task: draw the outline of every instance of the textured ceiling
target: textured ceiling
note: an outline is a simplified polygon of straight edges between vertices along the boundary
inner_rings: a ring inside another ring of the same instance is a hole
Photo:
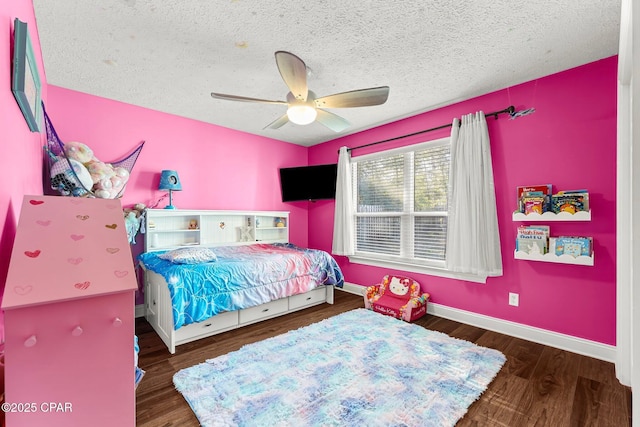
[[[198,0],[176,1],[136,0],[33,0],[47,80],[49,84],[305,146],[309,146],[389,122],[617,54],[621,0],[454,1],[450,0],[364,1]],[[391,87],[387,103],[377,106],[329,110],[348,120],[352,126],[338,135],[316,122],[303,127],[289,123],[278,129],[262,129],[287,111],[285,105],[240,102],[212,99],[210,92],[273,100],[285,100],[288,90],[277,69],[273,53],[278,50],[290,51],[305,61],[309,69],[308,85],[318,96],[383,85]]]

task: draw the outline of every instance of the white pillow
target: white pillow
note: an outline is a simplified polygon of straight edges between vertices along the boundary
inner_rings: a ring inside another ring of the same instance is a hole
[[[190,248],[182,248],[169,251],[157,256],[164,260],[179,264],[198,264],[202,263],[213,262],[217,260],[217,256],[211,249],[203,247],[194,247]]]

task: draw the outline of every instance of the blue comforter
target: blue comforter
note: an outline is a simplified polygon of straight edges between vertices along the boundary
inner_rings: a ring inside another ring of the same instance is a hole
[[[301,248],[291,244],[252,244],[254,245],[213,247],[209,248],[217,255],[217,261],[199,264],[179,264],[159,258],[165,251],[142,253],[139,258],[144,268],[162,275],[168,284],[173,306],[174,328],[201,321],[224,311],[232,311],[262,304],[277,299],[306,292],[322,285],[335,285],[342,288],[344,280],[342,272],[336,262],[327,252],[311,249]]]

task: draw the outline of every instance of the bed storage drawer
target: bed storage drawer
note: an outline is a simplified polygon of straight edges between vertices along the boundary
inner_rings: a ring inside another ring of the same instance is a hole
[[[292,310],[326,301],[326,285],[321,285],[321,286],[309,292],[302,294],[294,295],[289,297],[289,309]]]
[[[258,306],[240,310],[239,317],[240,324],[251,323],[263,319],[268,318],[287,311],[288,309],[288,302],[286,297],[281,299],[275,300]]]
[[[182,327],[175,331],[176,340],[179,341],[186,340],[208,334],[214,331],[219,331],[227,329],[232,329],[238,325],[238,312],[236,311],[220,313],[204,321],[187,325]]]

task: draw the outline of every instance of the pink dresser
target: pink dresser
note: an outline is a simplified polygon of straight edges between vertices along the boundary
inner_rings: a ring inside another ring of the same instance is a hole
[[[23,202],[1,307],[5,312],[5,413],[8,427],[135,426],[134,347],[134,296],[137,284],[119,200],[88,199],[57,196],[26,196]]]

